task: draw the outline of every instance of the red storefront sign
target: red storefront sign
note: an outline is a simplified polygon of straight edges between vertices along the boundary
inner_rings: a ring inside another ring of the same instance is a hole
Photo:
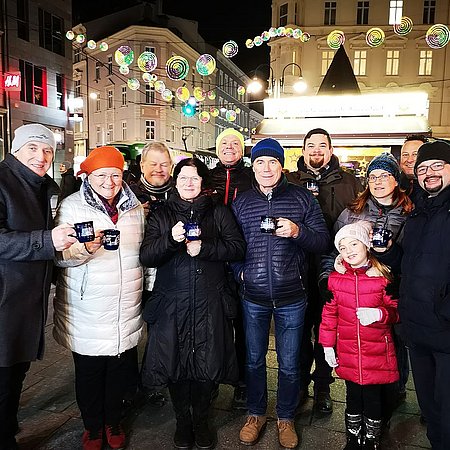
[[[4,86],[5,90],[10,91],[20,91],[21,89],[21,73],[22,72],[19,71],[15,72],[5,72],[4,77]]]

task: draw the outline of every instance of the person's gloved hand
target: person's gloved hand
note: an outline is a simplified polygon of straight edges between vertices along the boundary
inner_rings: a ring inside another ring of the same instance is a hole
[[[379,308],[375,308],[359,307],[361,308],[357,308],[357,310],[356,314],[361,324],[361,325],[366,326],[378,321],[382,319],[382,313],[380,309]]]
[[[333,347],[324,347],[324,351],[325,359],[329,366],[333,368],[338,366],[337,360],[336,359],[335,352]]]

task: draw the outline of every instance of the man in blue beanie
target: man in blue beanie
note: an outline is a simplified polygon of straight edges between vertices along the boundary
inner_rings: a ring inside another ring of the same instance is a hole
[[[307,300],[305,287],[306,259],[308,253],[320,253],[326,250],[329,244],[329,234],[319,205],[312,194],[305,188],[288,183],[282,170],[284,163],[284,150],[277,140],[266,138],[257,143],[250,153],[255,180],[251,189],[239,195],[231,205],[247,243],[245,261],[232,265],[237,280],[241,283],[243,295],[242,304],[247,353],[246,368],[248,417],[240,432],[240,442],[245,445],[255,445],[266,425],[267,394],[266,357],[272,315],[274,319],[277,357],[279,364],[277,398],[278,433],[280,445],[285,448],[295,448],[299,443],[294,424],[295,411],[299,400],[300,381],[299,360],[301,339]]]

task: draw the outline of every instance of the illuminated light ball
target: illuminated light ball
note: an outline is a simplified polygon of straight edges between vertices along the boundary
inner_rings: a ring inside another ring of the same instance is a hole
[[[224,43],[222,48],[222,52],[225,57],[230,58],[234,57],[238,52],[238,45],[235,41],[231,40]]]
[[[156,82],[158,78],[156,74],[151,74],[150,79],[152,82]]]
[[[154,83],[155,90],[160,93],[162,93],[166,88],[166,86],[164,82],[165,81],[159,80]]]
[[[129,74],[130,70],[128,66],[126,65],[121,65],[119,68],[119,72],[124,75],[125,75]]]
[[[226,120],[230,122],[234,122],[236,119],[236,112],[233,110],[227,110],[225,116]]]
[[[328,36],[327,37],[327,43],[330,48],[335,50],[340,48],[345,42],[345,35],[343,31],[339,30],[335,30],[331,32],[330,32]]]
[[[151,82],[151,74],[150,74],[146,72],[145,71],[142,75],[142,79],[147,83]]]
[[[181,80],[186,78],[189,72],[189,64],[186,58],[179,56],[175,55],[167,60],[165,68],[168,77],[173,80]]]
[[[288,26],[285,30],[285,36],[288,37],[292,37],[293,35],[293,29],[289,27]]]
[[[135,90],[139,89],[140,85],[140,81],[136,78],[130,78],[129,80],[128,78],[127,84],[130,90]]]
[[[215,90],[211,90],[207,92],[207,95],[208,99],[213,100],[216,98],[216,94],[217,95]]]
[[[252,128],[251,131],[252,134],[255,134],[256,132],[256,128]]]
[[[445,47],[448,43],[450,38],[450,33],[449,29],[446,25],[442,24],[435,24],[428,29],[426,33],[425,39],[428,45],[432,48],[437,49]]]
[[[243,131],[243,127],[240,127],[239,130],[241,133]]]
[[[208,76],[212,74],[216,68],[216,61],[214,57],[212,55],[208,54],[203,54],[197,59],[196,64],[196,69],[199,74],[203,76]]]
[[[189,98],[190,96],[190,92],[188,88],[184,86],[182,87],[178,87],[175,93],[175,94],[179,101],[186,102]]]
[[[75,37],[75,33],[71,30],[70,30],[66,32],[66,38],[69,40],[73,40]]]
[[[144,72],[152,72],[157,66],[157,57],[153,52],[149,52],[147,51],[140,54],[137,60],[137,64],[140,70]]]
[[[218,108],[212,107],[210,109],[210,113],[212,117],[218,117],[220,112]]]
[[[269,41],[271,36],[270,35],[268,31],[264,31],[261,35],[261,39],[265,42]]]
[[[293,31],[293,38],[296,39],[300,39],[303,33],[301,29],[298,28]]]
[[[195,87],[193,92],[194,98],[198,101],[204,101],[206,98],[206,91],[200,87]]]
[[[269,36],[272,37],[276,37],[277,35],[277,29],[275,27],[271,27],[268,32],[269,32]]]
[[[393,26],[393,30],[396,34],[401,35],[405,35],[412,31],[413,25],[413,21],[409,17],[403,16],[401,19],[399,24],[394,24]]]
[[[310,34],[306,32],[303,32],[300,38],[301,42],[308,42],[311,38]]]
[[[95,41],[93,40],[89,40],[87,43],[87,47],[92,50],[94,50],[95,49],[97,45]]]
[[[285,27],[281,26],[276,29],[277,36],[284,36],[285,34]]]
[[[204,124],[208,122],[209,122],[210,118],[210,113],[207,111],[202,111],[201,113],[200,111],[199,118],[200,122]]]
[[[169,89],[164,89],[161,95],[163,99],[163,100],[168,102],[172,100],[173,96],[173,94],[171,90]]]
[[[254,39],[254,45],[257,46],[261,46],[263,43],[263,41],[261,37],[260,36],[256,36]]]
[[[238,96],[239,95],[244,95],[246,91],[245,87],[243,86],[239,86],[237,89]]]
[[[366,34],[366,40],[367,44],[371,47],[377,47],[383,44],[383,43],[385,39],[385,35],[384,31],[380,28],[375,27],[370,29],[369,29]]]
[[[253,40],[251,39],[247,39],[245,43],[246,47],[250,49],[253,48],[254,44]]]
[[[247,127],[245,127],[244,130],[246,132],[248,132],[249,131]]]
[[[240,114],[241,113],[241,109],[240,108],[236,108],[235,110],[236,114]]]
[[[129,46],[123,45],[118,48],[115,52],[115,59],[116,63],[120,66],[125,65],[129,65],[133,62],[134,58],[134,51]]]
[[[109,45],[105,42],[101,42],[99,45],[99,49],[102,51],[107,51],[109,49]]]
[[[76,42],[80,44],[84,43],[86,38],[84,34],[78,34],[76,37]]]

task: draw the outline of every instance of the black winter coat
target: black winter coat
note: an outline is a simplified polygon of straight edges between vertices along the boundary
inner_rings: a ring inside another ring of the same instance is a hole
[[[245,192],[233,202],[232,207],[247,243],[245,262],[233,264],[236,280],[241,281],[241,273],[243,273],[243,297],[248,301],[267,306],[281,306],[306,300],[306,279],[307,266],[306,257],[308,252],[319,253],[326,251],[329,244],[329,234],[319,204],[312,194],[305,188],[288,183],[283,173],[282,179],[269,197],[260,191],[255,180],[252,190]],[[260,232],[261,215],[287,218],[299,226],[300,232],[297,238],[284,238]]]
[[[66,172],[61,175],[60,190],[60,194],[58,198],[58,202],[72,194],[77,191],[78,191],[81,186],[81,179],[77,179],[74,175],[74,171],[73,168],[69,168]]]
[[[400,318],[407,341],[410,345],[419,344],[439,352],[450,353],[450,199],[450,187],[448,187],[437,196],[426,199],[416,207],[406,220],[402,245],[403,255],[401,267],[401,277],[399,310]]]
[[[143,384],[155,387],[182,380],[210,380],[220,383],[234,384],[238,378],[238,370],[232,332],[231,319],[235,314],[237,306],[234,299],[227,291],[225,268],[225,261],[235,261],[243,258],[245,251],[245,243],[231,211],[223,205],[214,206],[210,196],[200,196],[192,202],[183,201],[175,191],[166,204],[149,217],[145,235],[140,254],[141,262],[148,267],[157,267],[156,279],[152,296],[145,306],[144,318],[149,324],[148,346],[143,377]],[[172,238],[171,229],[179,220],[186,224],[192,210],[200,223],[202,244],[199,255],[192,257],[187,254],[185,242],[177,242]]]
[[[47,317],[47,310],[53,263],[55,252],[51,235],[53,224],[50,205],[50,197],[60,192],[57,185],[47,174],[43,177],[36,174],[10,154],[7,154],[5,160],[0,163],[0,367],[8,367],[18,363],[32,361],[43,356],[44,348],[44,329]]]
[[[253,171],[251,167],[246,167],[242,158],[235,166],[226,166],[219,161],[215,168],[210,171],[211,183],[212,186],[215,190],[221,202],[229,206],[230,206],[236,197],[242,193],[252,188]]]

